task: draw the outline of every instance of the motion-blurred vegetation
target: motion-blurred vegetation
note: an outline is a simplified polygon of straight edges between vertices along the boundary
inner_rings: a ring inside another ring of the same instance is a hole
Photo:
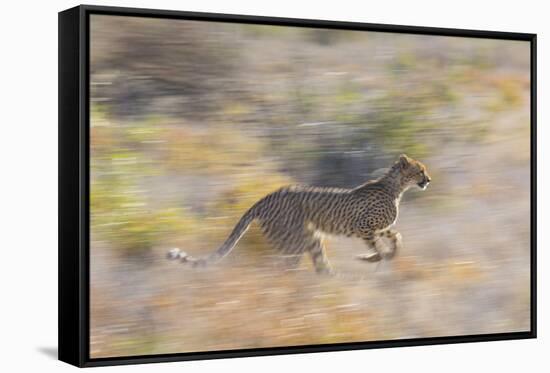
[[[529,193],[526,183],[529,173],[529,45],[522,42],[152,19],[93,15],[91,25],[91,274],[91,350],[94,357],[341,342],[524,330],[529,326]],[[403,234],[406,248],[395,261],[377,271],[351,258],[362,249],[362,243],[346,239],[331,239],[331,260],[340,270],[368,275],[362,282],[321,278],[308,271],[285,272],[270,265],[275,254],[254,228],[220,267],[196,272],[163,260],[167,249],[177,246],[197,255],[206,254],[221,244],[241,215],[259,198],[283,185],[295,183],[352,187],[370,178],[404,152],[427,163],[435,182],[424,194],[407,194],[398,225]]]

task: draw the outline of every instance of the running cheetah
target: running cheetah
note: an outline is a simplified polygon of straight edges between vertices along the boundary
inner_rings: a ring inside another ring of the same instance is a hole
[[[324,234],[363,238],[370,251],[356,258],[370,262],[377,262],[383,259],[391,259],[402,246],[401,234],[393,228],[398,216],[399,203],[404,192],[414,185],[424,190],[432,180],[423,164],[403,154],[382,177],[367,182],[353,189],[348,189],[302,186],[292,186],[284,187],[266,196],[253,205],[243,216],[220,248],[205,258],[195,258],[176,248],[169,251],[167,258],[196,266],[203,266],[221,259],[230,252],[254,220],[258,221],[263,233],[274,248],[285,255],[288,266],[296,268],[305,252],[309,253],[317,273],[324,274],[332,273],[321,238]],[[388,238],[392,247],[387,247],[380,238]]]

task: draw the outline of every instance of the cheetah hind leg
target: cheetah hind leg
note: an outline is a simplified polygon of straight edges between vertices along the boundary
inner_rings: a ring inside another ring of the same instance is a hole
[[[285,255],[283,256],[282,265],[285,270],[290,270],[288,271],[296,270],[299,268],[301,261],[302,257],[302,253],[298,253],[298,254]]]
[[[324,246],[320,240],[314,240],[309,247],[307,251],[308,251],[311,257],[315,270],[318,274],[333,275],[334,273],[329,263]]]

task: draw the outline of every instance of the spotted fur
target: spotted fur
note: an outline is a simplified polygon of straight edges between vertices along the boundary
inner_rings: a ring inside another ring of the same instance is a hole
[[[309,253],[317,273],[332,273],[321,238],[323,234],[348,236],[362,238],[371,252],[357,256],[358,259],[373,262],[392,258],[401,249],[401,234],[392,228],[398,216],[398,208],[402,194],[409,188],[416,185],[422,189],[426,188],[431,179],[423,164],[402,154],[398,161],[380,178],[363,184],[353,189],[345,189],[302,186],[290,186],[282,188],[262,198],[245,213],[221,247],[205,258],[194,258],[179,249],[172,249],[167,256],[195,266],[203,266],[221,259],[230,252],[254,220],[258,222],[265,236],[272,245],[287,258],[287,264],[292,267],[298,265],[304,253]],[[389,248],[381,241],[384,236],[392,244]]]

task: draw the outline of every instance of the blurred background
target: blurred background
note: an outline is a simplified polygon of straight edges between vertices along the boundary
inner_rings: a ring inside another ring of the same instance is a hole
[[[530,229],[529,42],[283,27],[91,15],[91,284],[91,357],[170,353],[522,331],[529,330]],[[364,280],[317,277],[306,256],[298,270],[286,271],[277,266],[277,257],[254,225],[229,256],[213,267],[197,271],[164,258],[167,250],[176,246],[198,257],[217,249],[245,211],[259,198],[283,185],[296,183],[350,188],[378,175],[402,152],[425,163],[433,180],[425,192],[413,190],[404,195],[396,228],[403,234],[404,248],[393,261],[378,264],[358,262],[353,257],[366,249],[360,240],[334,237],[326,241],[330,261],[336,270]]]

